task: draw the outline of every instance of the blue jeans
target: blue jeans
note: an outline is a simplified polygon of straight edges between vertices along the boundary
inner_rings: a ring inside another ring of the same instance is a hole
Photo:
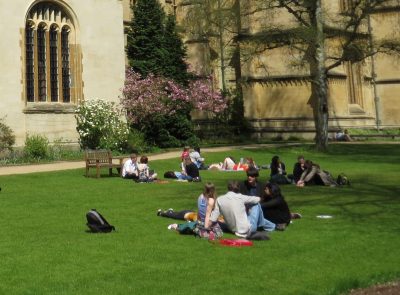
[[[180,172],[174,172],[177,178],[181,180],[186,180],[191,181],[193,178],[190,176],[184,174]]]
[[[275,230],[276,225],[270,221],[264,218],[261,206],[259,203],[249,208],[249,212],[247,218],[251,225],[251,232],[256,232],[259,227],[263,228],[266,231],[271,231]]]

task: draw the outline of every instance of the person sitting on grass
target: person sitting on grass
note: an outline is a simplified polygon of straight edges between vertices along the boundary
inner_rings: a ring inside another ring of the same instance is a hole
[[[175,211],[171,208],[167,210],[163,211],[162,209],[158,209],[157,216],[165,217],[170,218],[189,221],[194,221],[198,220],[208,225],[209,225],[209,217],[214,206],[215,201],[216,197],[216,192],[214,184],[210,182],[207,182],[204,187],[203,193],[198,197],[197,203],[198,213],[192,210],[187,210]]]
[[[347,129],[343,130],[345,131],[340,130],[336,133],[335,138],[338,141],[352,141],[352,138],[351,138]]]
[[[252,167],[246,171],[247,179],[244,181],[240,183],[240,189],[239,189],[241,194],[251,196],[255,196],[262,197],[263,193],[264,185],[258,181],[259,173],[259,172],[256,168]]]
[[[300,180],[301,176],[305,169],[304,165],[305,161],[305,160],[304,156],[300,155],[297,157],[297,161],[294,166],[293,171],[293,177],[294,183],[296,183]]]
[[[335,181],[330,175],[330,174],[321,169],[319,165],[315,163],[314,163],[310,160],[306,160],[304,164],[305,169],[301,176],[299,182],[298,180],[297,185],[298,187],[302,187],[306,185],[311,185],[315,184],[318,185],[335,186],[337,185]]]
[[[184,163],[183,168],[181,172],[174,172],[178,180],[183,180],[199,182],[201,180],[198,167],[192,162],[190,157],[188,156],[184,158]]]
[[[137,164],[138,175],[138,179],[143,181],[150,182],[151,182],[157,179],[157,173],[153,173],[155,172],[149,168],[148,163],[148,157],[146,156],[142,156],[140,159],[139,164]]]
[[[266,231],[282,230],[281,225],[277,225],[265,219],[260,205],[260,197],[250,196],[244,195],[239,193],[239,181],[228,181],[228,192],[224,195],[218,197],[215,203],[215,207],[211,214],[210,222],[216,223],[220,215],[223,215],[227,228],[236,235],[243,238],[249,238],[260,228]],[[245,207],[251,207],[248,209]]]
[[[199,147],[195,147],[193,150],[189,155],[193,163],[195,163],[197,167],[201,170],[207,170],[208,168],[208,167],[204,162],[205,160],[202,156],[201,158],[200,149]]]
[[[122,171],[122,178],[127,179],[131,179],[135,180],[138,179],[137,159],[137,155],[133,153],[129,156],[131,157],[124,163]]]
[[[276,224],[289,225],[291,220],[293,219],[302,218],[301,214],[297,213],[291,213],[289,209],[288,205],[281,193],[280,187],[275,183],[267,183],[264,188],[263,196],[260,203],[263,213],[264,218]]]
[[[163,212],[160,208],[157,212],[157,216],[186,220],[190,222],[183,224],[172,224],[168,226],[169,229],[178,231],[180,233],[184,234],[188,234],[192,233],[195,227],[207,229],[212,231],[221,235],[222,231],[217,223],[213,226],[210,221],[210,216],[215,204],[216,194],[215,186],[212,182],[207,182],[204,187],[203,193],[199,196],[197,202],[198,211],[197,215],[193,210],[183,210],[176,213],[172,208]]]
[[[285,169],[285,164],[280,160],[279,156],[276,155],[272,158],[270,167],[271,171],[270,178],[270,182],[281,184],[287,184],[291,183],[291,180],[287,177],[287,173]]]

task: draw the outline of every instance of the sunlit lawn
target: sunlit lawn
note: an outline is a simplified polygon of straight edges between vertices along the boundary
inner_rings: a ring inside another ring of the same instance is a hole
[[[220,162],[228,154],[237,158],[251,156],[260,164],[267,164],[273,155],[279,154],[290,171],[298,154],[302,154],[318,163],[334,175],[344,172],[353,184],[349,187],[306,187],[301,189],[291,185],[281,187],[292,211],[301,212],[304,218],[293,222],[285,232],[273,232],[270,240],[255,242],[253,247],[233,248],[218,246],[191,236],[181,236],[167,229],[167,225],[175,221],[155,216],[157,208],[196,209],[196,200],[202,189],[202,183],[137,184],[115,177],[108,177],[106,169],[101,179],[85,178],[83,169],[49,173],[41,173],[0,177],[0,226],[0,294],[339,294],[351,288],[400,278],[400,145],[333,145],[328,154],[315,153],[309,146],[269,149],[234,150],[228,153],[204,153],[207,163]],[[109,234],[86,234],[85,213],[95,207],[117,228],[117,232]],[[220,194],[225,192],[228,179],[245,179],[244,172],[201,171],[202,181],[214,181]],[[151,166],[161,175],[166,171],[179,169],[179,158],[152,162]],[[270,170],[262,170],[260,179],[265,182]],[[333,219],[318,219],[316,215],[332,215]]]

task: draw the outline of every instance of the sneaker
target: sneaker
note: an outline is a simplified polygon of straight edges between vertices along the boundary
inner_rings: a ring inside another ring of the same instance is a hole
[[[276,224],[275,230],[280,231],[284,231],[286,228],[286,224],[284,223],[280,224]]]
[[[162,209],[158,209],[157,212],[157,216],[160,216],[161,215]]]
[[[165,211],[173,212],[175,210],[172,208],[170,208],[167,210]]]
[[[176,230],[178,226],[178,224],[171,224],[166,228],[169,230]]]
[[[291,219],[298,219],[302,218],[302,215],[299,213],[291,213]]]

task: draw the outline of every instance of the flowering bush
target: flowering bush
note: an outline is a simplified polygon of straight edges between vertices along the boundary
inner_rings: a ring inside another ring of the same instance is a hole
[[[188,87],[185,88],[171,80],[149,74],[146,78],[142,78],[139,74],[127,69],[125,85],[123,89],[123,96],[121,101],[123,105],[127,110],[128,121],[136,125],[140,125],[143,121],[148,120],[155,115],[172,115],[180,111],[185,111],[189,112],[194,109],[211,112],[215,114],[222,112],[227,108],[227,102],[219,90],[213,90],[210,78],[201,80],[197,80],[190,82]]]
[[[89,148],[93,149],[100,148],[115,150],[121,150],[126,144],[129,131],[126,123],[121,120],[121,110],[116,107],[114,103],[101,100],[89,100],[78,106],[75,117],[77,121],[77,126],[76,128],[79,134],[80,139],[79,140],[82,148]]]

